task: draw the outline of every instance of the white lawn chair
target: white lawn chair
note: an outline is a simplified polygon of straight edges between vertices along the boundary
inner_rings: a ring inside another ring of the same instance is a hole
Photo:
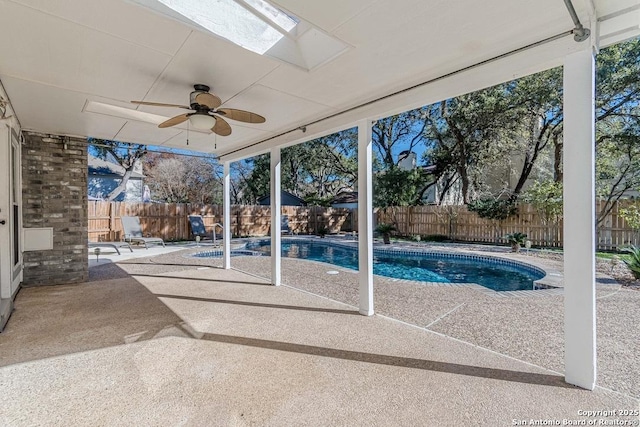
[[[142,230],[138,216],[122,216],[121,220],[124,232],[124,238],[126,242],[138,244],[142,242],[147,249],[149,244],[161,244],[164,248],[165,244],[162,238],[154,237],[144,237],[142,231]]]
[[[130,249],[131,253],[133,250],[128,242],[93,242],[89,241],[88,244],[88,248],[105,247],[109,247],[114,248],[118,255],[120,255],[121,254],[119,248],[124,247]]]

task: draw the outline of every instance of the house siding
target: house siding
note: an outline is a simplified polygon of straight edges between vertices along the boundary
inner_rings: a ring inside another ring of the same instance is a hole
[[[121,177],[117,177],[102,175],[89,175],[88,180],[88,195],[98,199],[105,199],[121,182]],[[130,178],[126,185],[126,189],[122,192],[114,199],[111,201],[130,202],[134,202],[136,203],[143,202],[143,180],[139,178]]]
[[[23,227],[53,227],[53,250],[24,252],[24,270],[23,285],[29,286],[76,283],[86,281],[88,277],[87,218],[87,145],[85,139],[66,138],[66,150],[63,142],[43,142],[41,136],[33,134],[26,134],[22,151],[23,195]]]

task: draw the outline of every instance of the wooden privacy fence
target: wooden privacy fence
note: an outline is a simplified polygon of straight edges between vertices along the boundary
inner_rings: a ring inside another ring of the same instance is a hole
[[[469,212],[465,206],[432,206],[394,207],[377,210],[375,223],[395,223],[399,235],[424,237],[438,235],[459,241],[490,243],[506,243],[505,235],[516,232],[525,232],[534,246],[553,247],[562,247],[562,221],[545,223],[531,205],[519,203],[517,215],[500,222],[483,219],[473,212]],[[123,237],[120,216],[138,216],[145,234],[162,237],[166,240],[191,240],[188,215],[202,215],[207,230],[216,223],[223,224],[222,206],[190,204],[164,204],[90,201],[88,208],[88,231],[90,241],[120,241]],[[330,233],[357,230],[357,210],[316,207],[302,207],[286,206],[282,208],[282,215],[288,215],[290,228],[296,234],[314,234],[324,226]],[[616,203],[597,229],[599,250],[612,250],[631,244],[640,245],[639,235],[628,226],[619,211],[633,202],[624,200]],[[231,231],[233,236],[262,236],[270,234],[270,207],[237,205],[231,207]],[[597,202],[596,213],[602,208],[602,202]]]
[[[166,204],[90,201],[88,207],[88,232],[90,241],[120,241],[124,238],[120,217],[125,216],[138,216],[145,235],[161,237],[166,240],[188,240],[192,238],[188,219],[188,215],[202,215],[205,226],[208,230],[216,223],[224,224],[222,206],[191,204]],[[357,229],[357,210],[333,208],[284,206],[281,213],[288,216],[289,226],[292,232],[302,234],[315,233],[324,226],[330,234],[342,231],[351,231]],[[270,206],[255,206],[233,205],[231,209],[231,231],[233,236],[263,236],[270,234]]]
[[[563,220],[545,223],[534,207],[528,204],[518,204],[518,214],[503,221],[493,221],[480,218],[475,212],[469,212],[465,206],[431,206],[393,207],[381,209],[377,212],[377,223],[391,223],[396,225],[398,234],[406,236],[420,236],[424,238],[437,235],[444,236],[448,239],[471,242],[494,243],[506,243],[504,236],[510,233],[519,232],[526,233],[534,246],[553,247],[563,247]],[[598,249],[613,250],[631,244],[639,245],[638,233],[629,227],[620,215],[620,210],[633,202],[625,200],[614,204],[612,210],[597,227]],[[598,201],[596,207],[596,213],[600,212],[604,202]]]

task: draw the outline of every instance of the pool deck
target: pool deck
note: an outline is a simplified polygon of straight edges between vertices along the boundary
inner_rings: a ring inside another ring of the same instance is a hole
[[[553,419],[588,419],[579,410],[639,409],[640,391],[638,309],[640,293],[609,284],[598,284],[599,386],[593,393],[565,385],[562,376],[562,295],[510,297],[493,296],[464,286],[439,286],[375,277],[376,316],[368,317],[357,315],[357,277],[354,272],[322,263],[283,258],[283,282],[291,286],[269,287],[269,258],[233,257],[234,270],[219,269],[220,259],[198,259],[184,256],[207,248],[193,248],[145,257],[100,264],[91,268],[91,283],[23,289],[16,300],[16,310],[0,340],[0,389],[9,397],[0,408],[0,425],[360,425],[514,425],[512,420]],[[624,417],[595,417],[610,420]]]

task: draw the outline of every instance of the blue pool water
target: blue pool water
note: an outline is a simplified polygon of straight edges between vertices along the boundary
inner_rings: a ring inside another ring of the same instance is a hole
[[[468,256],[426,253],[411,254],[374,251],[374,274],[394,278],[430,282],[453,283],[474,283],[497,291],[532,290],[533,281],[543,277],[542,273],[536,269],[490,259],[474,259]],[[307,259],[324,262],[351,269],[358,270],[358,253],[356,248],[346,247],[311,241],[282,241],[282,257]],[[248,244],[247,249],[270,254],[270,241],[260,241]]]

